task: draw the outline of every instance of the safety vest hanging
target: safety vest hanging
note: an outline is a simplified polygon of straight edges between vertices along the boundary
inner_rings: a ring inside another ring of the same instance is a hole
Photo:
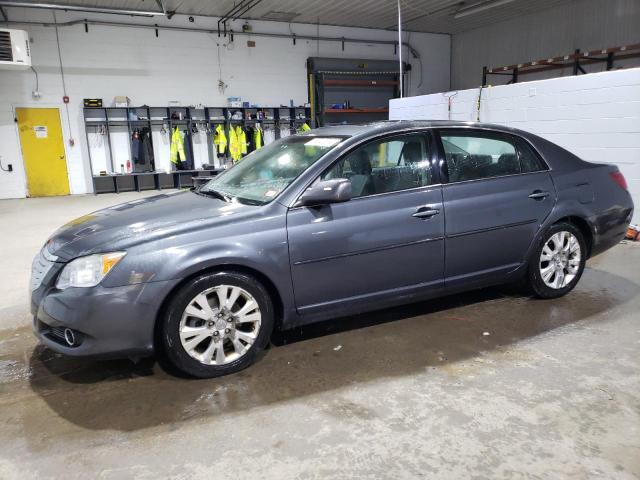
[[[224,129],[224,125],[218,125],[215,130],[214,135],[214,143],[216,146],[219,154],[223,154],[226,152],[227,144],[227,138]]]
[[[231,158],[234,163],[238,161],[241,157],[241,149],[240,142],[238,136],[238,131],[236,127],[231,126],[229,130],[229,151]]]
[[[260,149],[263,145],[263,135],[261,127],[257,124],[254,129],[253,136],[253,142],[256,150]]]
[[[240,153],[245,156],[248,152],[247,147],[247,141],[246,134],[243,128],[239,126],[236,127],[237,131],[237,134],[238,140],[240,144]]]
[[[170,150],[170,161],[176,165],[180,162],[185,161],[186,157],[184,150],[184,141],[182,132],[176,126],[173,132],[172,131]]]
[[[311,130],[311,127],[305,122],[304,124],[299,127],[298,132],[299,133],[303,133]]]
[[[232,159],[234,163],[238,161],[242,158],[243,154],[247,154],[246,134],[240,125],[235,127],[231,127],[229,133],[229,151]]]

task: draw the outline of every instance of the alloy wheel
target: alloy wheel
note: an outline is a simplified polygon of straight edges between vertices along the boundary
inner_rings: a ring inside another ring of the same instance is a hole
[[[179,327],[179,334],[182,347],[193,358],[206,365],[224,365],[237,360],[247,353],[257,338],[260,330],[262,318],[258,303],[252,295],[241,287],[229,285],[220,285],[201,292],[192,299],[184,310]]]
[[[544,245],[540,256],[539,267],[541,277],[544,283],[549,287],[555,289],[560,289],[565,287],[571,283],[580,270],[581,254],[580,244],[576,236],[567,231],[559,231],[550,237]]]

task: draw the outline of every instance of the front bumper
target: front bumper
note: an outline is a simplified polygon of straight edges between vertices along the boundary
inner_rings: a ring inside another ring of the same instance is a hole
[[[121,357],[150,355],[153,350],[155,324],[162,301],[177,283],[177,281],[143,283],[110,288],[99,286],[91,288],[69,288],[63,291],[50,287],[42,286],[31,293],[31,311],[34,317],[33,325],[34,333],[41,342],[53,350],[71,356]],[[69,346],[63,336],[66,328],[73,330],[76,342],[74,346]]]

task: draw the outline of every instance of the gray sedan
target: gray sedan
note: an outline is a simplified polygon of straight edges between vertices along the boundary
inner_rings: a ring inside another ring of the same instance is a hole
[[[438,121],[434,122],[384,122],[361,126],[328,127],[281,139],[253,153],[200,189],[159,195],[97,211],[64,225],[51,237],[33,262],[31,306],[35,332],[41,342],[60,353],[77,356],[146,356],[160,349],[177,368],[195,377],[212,377],[234,372],[249,366],[268,343],[274,329],[288,329],[326,319],[503,283],[521,281],[538,297],[549,299],[565,295],[577,285],[588,258],[617,244],[624,236],[634,208],[623,176],[614,165],[585,162],[562,148],[532,134],[499,126]]]

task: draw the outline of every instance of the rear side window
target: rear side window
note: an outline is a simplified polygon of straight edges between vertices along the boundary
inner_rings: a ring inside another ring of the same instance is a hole
[[[477,132],[441,131],[441,137],[447,164],[449,178],[449,182],[457,182],[533,172],[545,169],[540,160],[525,141],[508,135],[494,134],[487,132]]]
[[[526,173],[544,170],[546,169],[546,167],[541,160],[539,156],[535,153],[530,145],[525,141],[521,139],[517,139],[516,146],[521,166],[522,173]]]

